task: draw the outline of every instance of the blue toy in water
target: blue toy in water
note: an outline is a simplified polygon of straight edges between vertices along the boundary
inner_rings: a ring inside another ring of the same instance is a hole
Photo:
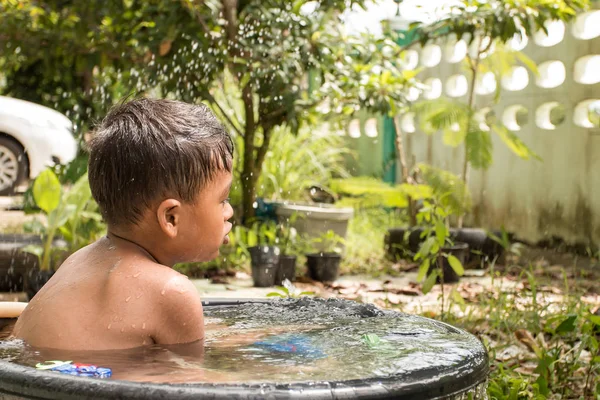
[[[109,368],[104,368],[89,364],[72,363],[71,361],[62,361],[54,360],[43,363],[38,363],[36,366],[37,369],[54,371],[70,375],[90,377],[101,378],[108,378],[112,376],[112,370]]]
[[[281,353],[289,353],[300,356],[313,359],[319,359],[324,358],[327,356],[321,349],[314,345],[312,338],[310,336],[301,334],[286,334],[282,335],[272,336],[262,341],[255,342],[253,346],[268,350],[272,352]]]

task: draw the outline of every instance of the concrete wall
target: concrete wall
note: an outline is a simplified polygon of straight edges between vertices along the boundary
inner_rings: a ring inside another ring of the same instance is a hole
[[[498,138],[494,137],[493,166],[486,171],[472,170],[470,186],[475,206],[470,223],[490,228],[504,226],[521,238],[534,241],[556,235],[572,242],[594,242],[600,245],[600,129],[579,126],[589,124],[587,117],[576,119],[577,106],[587,100],[600,99],[600,10],[581,18],[571,26],[564,27],[564,38],[560,36],[561,24],[555,25],[546,41],[552,44],[555,33],[559,42],[547,47],[538,45],[544,41],[542,33],[537,41],[530,37],[523,51],[541,67],[539,78],[528,71],[529,84],[523,89],[516,91],[503,90],[499,104],[493,105],[493,94],[478,96],[477,104],[480,109],[489,105],[499,119],[506,113],[511,114],[511,106],[522,105],[528,112],[527,120],[516,133],[531,148],[542,157],[543,162],[533,160],[525,161],[512,154]],[[448,147],[442,143],[440,133],[430,136],[418,131],[410,133],[411,115],[404,117],[406,152],[418,162],[424,161],[460,174],[464,149]],[[462,62],[451,63],[446,59],[453,44],[439,43],[442,55],[439,64],[424,69],[422,78],[441,79],[443,96],[450,90],[448,81],[451,76],[465,74]],[[564,106],[565,120],[554,129],[542,115],[552,101]],[[418,50],[419,66],[435,64],[437,49],[431,47]],[[553,65],[546,71],[542,63],[558,59],[564,66],[566,80],[554,88],[539,87],[556,85],[562,72],[559,62]],[[588,57],[587,73],[580,77],[581,68],[589,55],[598,55],[598,59]],[[520,80],[518,73],[511,82],[507,77],[506,84],[518,84]],[[507,124],[514,130],[520,128],[507,116]],[[465,95],[456,98],[466,102]],[[577,79],[595,83],[580,83]],[[536,113],[541,115],[536,122]]]

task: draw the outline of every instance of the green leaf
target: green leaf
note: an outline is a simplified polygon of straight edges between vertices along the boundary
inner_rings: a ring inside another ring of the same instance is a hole
[[[419,250],[418,254],[425,257],[431,254],[435,244],[436,244],[436,238],[434,237],[428,237],[422,244]]]
[[[452,255],[447,255],[447,259],[451,267],[457,275],[461,276],[464,275],[464,268],[462,264],[458,258]]]
[[[278,297],[285,298],[288,297],[284,295],[284,294],[276,292],[271,292],[267,294],[266,297]]]
[[[362,337],[363,342],[369,347],[371,348],[376,346],[382,343],[382,340],[378,335],[374,334],[364,334]]]
[[[430,259],[426,258],[420,265],[417,277],[417,282],[421,282],[424,279],[428,272],[430,267]]]
[[[437,219],[439,220],[436,220],[435,230],[437,239],[439,246],[443,246],[445,243],[446,239],[448,235],[448,230],[446,226],[443,222],[444,221]]]
[[[463,298],[460,294],[454,287],[451,293],[451,297],[454,302],[462,306],[466,305],[466,304]]]
[[[33,188],[33,197],[38,207],[48,214],[57,208],[60,202],[61,194],[61,186],[57,177],[53,171],[49,169],[46,169],[39,174],[34,183]]]
[[[578,316],[574,315],[570,315],[562,321],[556,329],[554,333],[558,334],[573,332],[574,331],[576,327],[575,322]]]
[[[443,134],[443,142],[447,145],[453,147],[457,147],[465,142],[466,136],[465,130],[460,128],[457,130],[450,128],[444,129]]]
[[[427,278],[423,284],[422,287],[422,291],[425,295],[426,294],[431,291],[431,290],[435,284],[439,275],[439,271],[436,269],[432,271],[432,272]]]
[[[36,255],[36,256],[41,257],[43,254],[43,248],[39,245],[28,245],[20,249],[20,251]]]
[[[531,158],[534,158],[541,161],[540,157],[526,146],[516,134],[505,127],[501,125],[493,125],[492,129],[500,138],[514,154],[518,156],[523,159],[527,160]]]
[[[492,163],[492,153],[493,147],[489,131],[488,132],[477,129],[473,129],[468,132],[466,138],[466,142],[467,156],[468,160],[474,168],[481,169],[486,169],[490,167]]]
[[[587,317],[588,319],[589,320],[596,325],[600,326],[600,316],[591,314]]]

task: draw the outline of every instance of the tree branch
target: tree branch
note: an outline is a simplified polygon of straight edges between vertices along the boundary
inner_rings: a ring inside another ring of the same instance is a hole
[[[228,115],[225,111],[212,95],[207,90],[205,94],[207,96],[208,100],[218,108],[220,112],[227,121],[239,136],[244,137],[244,133],[241,130],[241,129],[236,126]]]

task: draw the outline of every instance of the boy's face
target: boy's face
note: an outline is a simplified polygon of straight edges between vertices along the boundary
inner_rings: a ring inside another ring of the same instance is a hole
[[[180,224],[176,238],[178,254],[174,255],[183,262],[197,262],[208,261],[218,257],[220,246],[229,242],[228,234],[233,226],[228,220],[233,217],[233,210],[228,200],[230,190],[232,182],[232,173],[225,171],[218,173],[215,179],[203,188],[195,203],[182,204]]]

